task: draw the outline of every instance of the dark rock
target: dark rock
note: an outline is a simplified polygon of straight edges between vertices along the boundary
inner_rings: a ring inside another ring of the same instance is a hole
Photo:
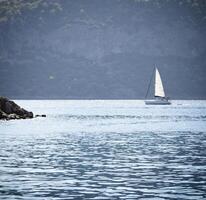
[[[8,117],[8,119],[20,119],[20,117],[18,115],[14,114],[9,114]]]
[[[33,118],[33,112],[28,112],[27,114],[28,118]]]
[[[11,114],[12,112],[12,106],[10,102],[8,101],[6,102],[5,103],[4,112],[7,114]]]
[[[22,108],[14,102],[10,100],[9,99],[4,97],[0,97],[0,119],[8,120],[15,119],[20,119],[33,118],[33,113],[26,110]]]
[[[40,115],[38,114],[34,116],[37,117],[46,117],[46,115],[44,114]]]
[[[25,115],[27,111],[23,110],[25,109],[19,108],[21,109],[17,109],[14,113],[15,113],[21,116]]]
[[[0,110],[0,119],[7,119],[7,114]]]

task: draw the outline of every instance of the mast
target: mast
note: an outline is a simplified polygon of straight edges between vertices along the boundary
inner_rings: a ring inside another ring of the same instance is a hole
[[[147,98],[149,91],[149,90],[151,86],[152,81],[154,74],[155,68],[154,66],[152,73],[149,84],[147,90],[145,97],[145,100]]]
[[[165,97],[165,94],[161,78],[160,74],[157,68],[155,68],[155,95],[153,96],[158,97]]]

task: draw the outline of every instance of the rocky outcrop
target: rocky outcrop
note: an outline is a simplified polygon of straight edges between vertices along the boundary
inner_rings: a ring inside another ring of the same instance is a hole
[[[21,119],[25,119],[32,118],[34,117],[32,112],[30,112],[22,108],[14,102],[10,100],[9,99],[4,97],[0,97],[0,120],[4,120]]]

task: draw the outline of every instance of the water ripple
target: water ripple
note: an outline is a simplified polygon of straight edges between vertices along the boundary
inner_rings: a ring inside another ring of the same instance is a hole
[[[205,122],[206,118],[205,111],[206,106],[203,101],[200,106],[194,105],[166,107],[162,108],[144,106],[130,101],[116,105],[102,102],[94,105],[90,102],[81,104],[73,102],[68,104],[74,106],[73,111],[64,101],[62,104],[46,101],[46,106],[48,113],[48,117],[43,119],[39,118],[27,121],[22,120],[18,121],[6,122],[0,125],[0,199],[39,200],[45,199],[60,200],[82,200],[86,199],[129,200],[143,199],[152,200],[174,199],[187,200],[201,200],[206,199],[206,135]],[[33,108],[38,109],[38,103]]]
[[[206,157],[204,148],[205,144],[206,134],[202,132],[194,133],[185,132],[181,133],[163,133],[141,132],[143,133],[123,134],[114,133],[108,134],[95,134],[91,135],[79,134],[74,135],[65,133],[57,140],[52,138],[27,140],[17,140],[13,146],[12,143],[0,143],[1,147],[0,162],[1,160],[0,175],[1,183],[0,192],[1,196],[5,198],[12,195],[24,200],[30,196],[37,197],[51,197],[55,199],[63,199],[69,197],[71,199],[136,199],[144,196],[147,199],[205,199],[205,191],[206,173],[205,169]]]

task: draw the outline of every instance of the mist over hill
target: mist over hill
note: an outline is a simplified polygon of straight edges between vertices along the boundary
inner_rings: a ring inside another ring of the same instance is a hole
[[[192,0],[93,0],[13,0],[9,1],[0,0],[0,96],[7,96],[11,98],[29,98],[33,99],[40,98],[50,99],[54,98],[79,99],[127,99],[144,98],[154,66],[159,68],[167,94],[173,99],[206,99],[206,0]]]

